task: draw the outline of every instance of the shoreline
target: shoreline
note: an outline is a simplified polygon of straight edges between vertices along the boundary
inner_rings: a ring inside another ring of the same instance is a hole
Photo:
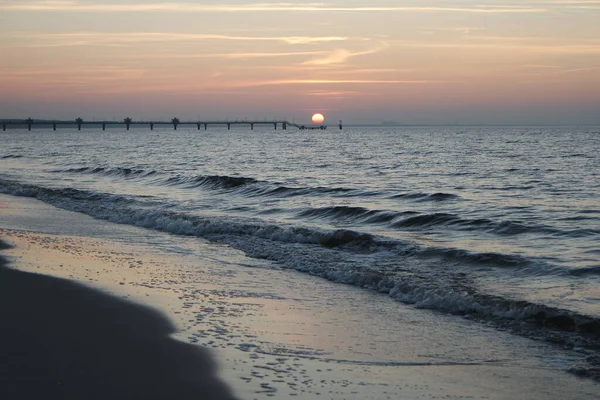
[[[98,221],[83,215],[53,208],[36,200],[0,195],[0,216],[10,216],[0,230],[0,236],[17,246],[1,253],[11,258],[11,267],[72,280],[156,309],[173,321],[178,330],[174,336],[194,347],[209,348],[219,363],[219,375],[239,398],[260,399],[275,397],[314,398],[409,398],[443,396],[486,398],[529,398],[542,395],[546,398],[594,398],[599,384],[567,374],[559,368],[565,354],[545,344],[517,337],[455,317],[414,309],[373,293],[329,282],[293,271],[273,269],[256,260],[247,259],[232,249],[186,238]],[[68,221],[71,232],[83,231],[80,235],[55,235],[53,221]],[[127,235],[141,235],[134,240],[114,240]],[[144,243],[145,234],[152,238],[153,243]],[[93,229],[97,236],[82,234]]]

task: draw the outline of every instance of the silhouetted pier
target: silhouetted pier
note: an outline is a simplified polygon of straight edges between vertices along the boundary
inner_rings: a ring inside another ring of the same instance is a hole
[[[173,126],[174,130],[177,130],[178,126],[196,126],[199,131],[203,127],[205,131],[210,126],[226,126],[229,131],[232,125],[238,125],[249,126],[252,131],[255,126],[272,126],[276,131],[280,126],[284,131],[290,126],[301,130],[310,129],[310,130],[317,129],[322,130],[327,129],[327,125],[319,125],[315,126],[299,124],[285,120],[209,120],[181,121],[177,118],[174,118],[169,121],[151,120],[134,120],[130,118],[126,118],[122,121],[85,121],[81,117],[71,121],[63,120],[36,120],[30,118],[21,120],[4,120],[1,122],[3,131],[10,127],[15,128],[19,128],[26,127],[29,131],[36,127],[51,127],[55,131],[60,127],[77,127],[78,131],[84,128],[102,128],[103,131],[111,127],[124,127],[128,130],[133,126],[146,126],[153,130],[155,126]],[[339,128],[342,129],[342,122],[340,121]]]

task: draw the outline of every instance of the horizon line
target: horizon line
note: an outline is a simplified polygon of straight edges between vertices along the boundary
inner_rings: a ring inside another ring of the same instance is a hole
[[[383,121],[381,122],[362,123],[358,122],[351,123],[343,122],[344,127],[600,127],[600,121],[596,122],[586,122],[578,124],[574,123],[559,124],[545,123],[442,123],[411,123],[389,122]],[[236,122],[245,123],[259,123],[263,122],[267,123],[278,122],[299,123],[292,119],[282,118],[264,119],[260,119],[238,118],[240,119],[224,119],[200,120],[192,119],[186,120],[180,119],[179,124],[191,124],[208,122],[221,123],[232,123]],[[76,119],[59,119],[37,118],[31,118],[34,122],[51,124],[54,123],[71,123],[76,124]],[[83,119],[83,124],[108,122],[125,124],[125,118],[120,119],[95,119],[87,120]],[[26,125],[29,118],[0,118],[0,123],[4,123],[21,124]],[[139,120],[132,119],[131,124],[152,123],[171,123],[171,120],[155,120],[151,119]],[[330,123],[337,125],[341,120],[337,119]]]

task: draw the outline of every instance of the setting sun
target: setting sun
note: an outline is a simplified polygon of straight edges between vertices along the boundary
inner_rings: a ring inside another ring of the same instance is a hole
[[[312,115],[312,122],[316,124],[320,124],[324,122],[325,119],[323,115],[319,113]]]

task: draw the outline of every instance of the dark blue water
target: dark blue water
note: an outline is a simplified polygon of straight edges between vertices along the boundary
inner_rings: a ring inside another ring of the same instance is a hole
[[[221,242],[243,251],[249,256],[273,261],[273,266],[295,269],[332,280],[376,290],[406,303],[477,319],[529,336],[545,338],[573,347],[592,348],[600,344],[600,128],[348,128],[343,131],[179,130],[84,131],[14,130],[0,133],[0,191],[10,194],[35,197],[54,205],[118,223],[129,224]]]

